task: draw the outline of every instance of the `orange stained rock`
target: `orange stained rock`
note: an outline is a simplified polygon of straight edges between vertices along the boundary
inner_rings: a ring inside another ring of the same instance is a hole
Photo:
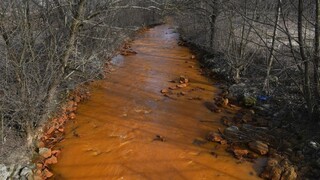
[[[54,127],[56,126],[51,126],[46,133],[48,135],[52,134],[56,128]]]
[[[45,160],[45,163],[46,165],[55,164],[58,162],[56,157],[54,156],[53,156],[49,157],[49,158]]]
[[[258,179],[253,164],[246,162],[240,163],[222,148],[216,148],[221,145],[215,142],[194,144],[194,140],[204,138],[211,131],[215,131],[221,126],[220,118],[227,115],[224,109],[219,114],[212,112],[205,106],[206,102],[213,102],[213,97],[221,92],[211,85],[214,83],[199,74],[199,66],[188,48],[177,45],[179,36],[168,25],[162,25],[139,34],[130,47],[138,54],[124,57],[120,55],[113,58],[112,62],[114,70],[109,74],[105,80],[98,81],[91,84],[91,98],[87,101],[79,104],[75,121],[69,121],[65,129],[66,138],[55,147],[62,150],[58,159],[58,163],[52,166],[55,179],[92,179],[96,179],[161,180],[175,180],[190,179],[201,180],[226,179],[245,180]],[[172,79],[178,79],[182,76],[188,77],[188,86],[183,88],[184,96],[180,93],[182,89],[174,88],[179,82],[171,82]],[[162,94],[161,90],[170,88],[170,94]]]
[[[44,169],[42,172],[42,179],[46,179],[52,177],[53,175],[54,174],[47,169]]]

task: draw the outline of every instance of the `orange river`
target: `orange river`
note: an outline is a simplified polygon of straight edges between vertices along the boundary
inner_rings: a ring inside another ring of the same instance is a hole
[[[239,162],[220,145],[213,142],[208,142],[204,144],[194,143],[196,139],[201,142],[209,131],[216,131],[220,126],[220,117],[227,114],[226,110],[220,113],[213,113],[204,106],[205,102],[212,101],[214,96],[219,93],[219,89],[213,86],[214,82],[201,75],[199,66],[196,60],[190,58],[192,54],[188,48],[177,45],[179,35],[168,25],[161,25],[138,34],[132,44],[132,49],[138,53],[136,55],[124,56],[118,55],[112,59],[112,72],[108,74],[106,79],[94,82],[90,86],[92,96],[89,100],[80,104],[75,121],[69,122],[66,128],[66,139],[57,145],[62,151],[58,163],[51,168],[55,175],[52,179],[114,179],[145,180],[149,179],[160,180],[169,180],[192,179],[196,180],[233,179],[241,179],[245,180],[260,179],[257,175],[258,168],[248,162]],[[187,87],[171,90],[166,97],[159,91],[179,84],[170,82],[170,80],[179,79],[180,76],[187,76],[190,82]]]

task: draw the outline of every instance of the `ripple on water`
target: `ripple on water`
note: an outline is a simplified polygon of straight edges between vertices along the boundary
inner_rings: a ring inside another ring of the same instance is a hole
[[[204,102],[213,100],[213,95],[218,91],[207,78],[200,75],[196,60],[190,59],[191,53],[189,49],[177,45],[178,34],[173,32],[166,24],[154,28],[140,35],[136,38],[131,47],[139,53],[135,55],[124,57],[119,55],[113,58],[111,62],[115,67],[122,67],[110,74],[107,79],[93,83],[91,99],[79,106],[75,124],[68,124],[66,128],[66,134],[69,134],[65,141],[58,144],[62,151],[59,161],[53,168],[57,179],[157,179],[176,179],[242,179],[246,180],[259,179],[255,174],[253,164],[245,162],[238,164],[236,160],[222,148],[216,148],[216,143],[194,144],[194,140],[200,137],[204,137],[207,133],[220,127],[220,119],[224,114],[215,114],[204,107]],[[160,90],[176,85],[169,81],[180,77],[181,75],[186,76],[191,80],[188,86],[182,89],[171,90],[167,97],[161,95]],[[71,136],[74,126],[80,137]],[[201,123],[200,120],[217,121],[210,123]],[[154,140],[156,136],[166,140]],[[181,96],[181,90],[188,92]],[[211,155],[213,150],[216,156]],[[190,68],[191,64],[195,68]]]

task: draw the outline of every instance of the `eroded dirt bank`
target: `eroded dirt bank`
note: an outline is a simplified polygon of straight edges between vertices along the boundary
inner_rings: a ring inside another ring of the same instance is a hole
[[[178,35],[168,26],[164,25],[155,27],[144,33],[140,34],[132,44],[132,48],[138,54],[129,56],[118,56],[113,59],[114,69],[107,79],[93,83],[91,87],[91,96],[90,100],[79,105],[75,121],[68,124],[65,130],[66,135],[65,140],[56,146],[62,150],[57,164],[52,167],[55,179],[258,179],[256,170],[251,163],[245,162],[239,164],[221,145],[203,140],[209,131],[217,130],[220,125],[220,118],[229,114],[233,110],[224,110],[220,113],[214,113],[205,106],[206,102],[211,102],[219,90],[212,86],[213,83],[201,75],[198,65],[188,49],[177,45]],[[181,76],[185,77],[190,82],[179,82]]]

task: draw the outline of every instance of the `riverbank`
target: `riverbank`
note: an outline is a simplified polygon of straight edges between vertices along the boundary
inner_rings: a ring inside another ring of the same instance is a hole
[[[63,91],[59,96],[59,103],[50,117],[46,122],[42,122],[35,130],[36,131],[31,139],[28,139],[28,146],[24,135],[17,132],[11,128],[12,134],[5,136],[5,142],[1,147],[1,153],[5,154],[5,156],[1,157],[0,170],[0,179],[8,179],[12,178],[17,179],[34,179],[32,178],[44,179],[51,174],[47,167],[56,161],[54,157],[59,155],[58,150],[54,149],[55,144],[64,139],[64,124],[74,119],[76,115],[76,110],[79,102],[89,98],[90,94],[90,91],[87,87],[91,79],[86,82],[79,84],[76,88]],[[114,52],[112,56],[119,54],[125,54],[132,53],[127,45],[136,34],[145,31],[148,27],[143,27],[131,34],[128,34],[123,40],[123,44]],[[104,71],[97,78],[104,78],[112,69],[110,64],[111,58],[106,58],[104,66]],[[42,157],[41,152],[47,152],[50,150],[52,156]],[[150,25],[151,28],[159,24]]]
[[[299,110],[296,104],[290,102],[296,96],[290,92],[283,94],[275,93],[271,96],[264,95],[259,79],[264,79],[263,74],[258,74],[254,77],[246,76],[236,83],[230,75],[230,68],[223,58],[223,54],[217,53],[213,53],[206,49],[190,42],[184,41],[181,36],[179,44],[191,48],[195,53],[205,69],[206,75],[211,78],[217,79],[221,79],[221,88],[222,92],[215,102],[217,106],[221,105],[221,100],[227,101],[231,103],[242,107],[242,110],[237,113],[234,117],[221,119],[221,123],[226,126],[220,132],[216,132],[230,143],[229,149],[230,153],[234,154],[237,159],[240,155],[235,152],[241,150],[240,156],[249,161],[260,156],[266,157],[266,162],[265,171],[259,175],[265,179],[278,179],[282,178],[287,179],[305,178],[316,179],[320,178],[320,155],[318,151],[320,146],[320,135],[318,129],[319,125],[312,122],[308,122],[304,116],[305,112]],[[252,151],[255,155],[251,155]]]
[[[177,46],[178,34],[171,28],[167,26],[157,26],[136,37],[131,46],[135,54],[128,56],[118,56],[113,58],[114,68],[105,80],[95,82],[91,84],[91,99],[79,105],[76,119],[67,125],[65,129],[65,140],[57,144],[57,148],[62,148],[57,162],[50,170],[56,178],[128,178],[151,179],[166,179],[170,178],[181,179],[185,177],[191,178],[200,177],[212,179],[217,176],[230,179],[243,179],[257,179],[256,172],[251,163],[244,162],[239,166],[239,162],[226,153],[223,147],[216,143],[208,141],[204,138],[207,133],[216,129],[221,126],[219,120],[222,115],[227,115],[233,111],[215,113],[206,107],[207,102],[210,102],[219,90],[211,85],[214,83],[203,76],[196,60],[187,48]]]

